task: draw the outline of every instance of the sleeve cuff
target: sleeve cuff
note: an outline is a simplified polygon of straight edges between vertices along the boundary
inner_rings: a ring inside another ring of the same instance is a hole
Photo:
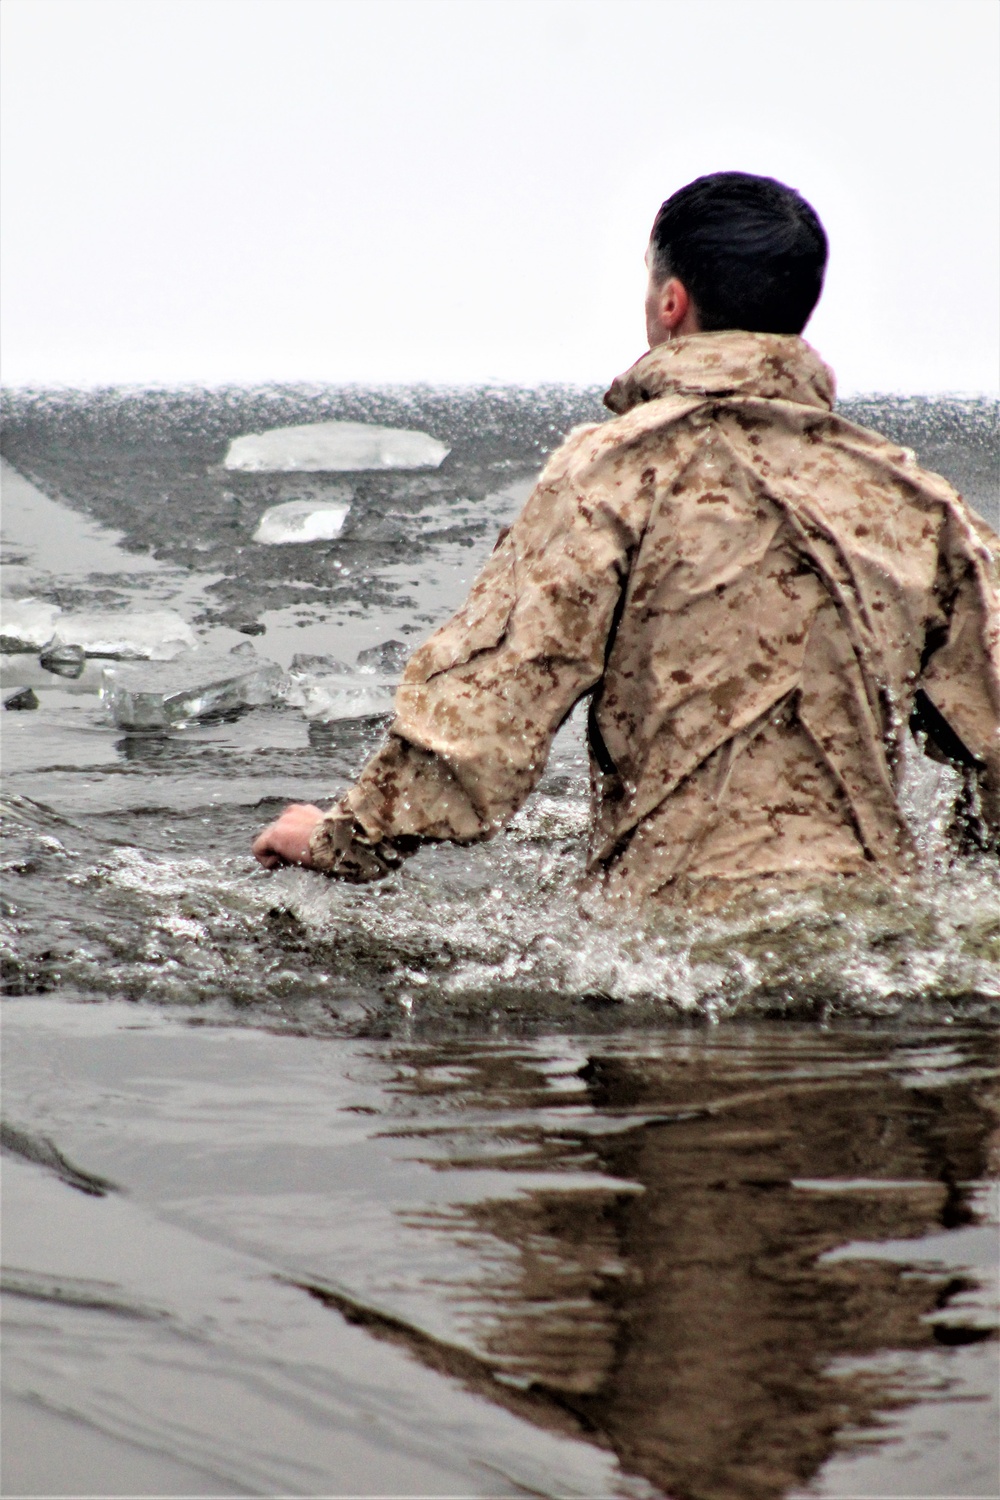
[[[342,802],[335,805],[316,826],[310,839],[310,850],[313,866],[324,873],[351,883],[364,883],[381,879],[399,867],[407,856],[415,851],[419,841],[415,839],[377,839],[370,836],[348,807]]]

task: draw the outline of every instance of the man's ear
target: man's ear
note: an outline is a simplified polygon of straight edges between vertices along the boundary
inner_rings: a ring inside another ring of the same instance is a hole
[[[692,309],[691,299],[686,288],[678,278],[671,276],[664,282],[659,291],[658,306],[658,319],[665,332],[669,335],[680,331]]]

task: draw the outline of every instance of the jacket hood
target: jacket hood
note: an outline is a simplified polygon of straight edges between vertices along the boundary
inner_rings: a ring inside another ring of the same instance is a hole
[[[695,334],[659,345],[640,358],[631,368],[614,380],[604,399],[605,405],[618,416],[640,404],[667,396],[744,396],[780,400],[827,409],[832,407],[835,395],[835,376],[806,341],[798,336],[728,330]]]

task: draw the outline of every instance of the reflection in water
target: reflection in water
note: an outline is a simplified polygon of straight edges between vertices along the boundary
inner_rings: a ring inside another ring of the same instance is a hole
[[[988,1033],[900,1040],[887,1035],[729,1033],[600,1046],[573,1071],[553,1074],[543,1050],[491,1050],[480,1045],[395,1048],[397,1102],[418,1106],[411,1133],[441,1171],[497,1169],[515,1174],[513,1195],[410,1216],[475,1249],[480,1279],[443,1290],[457,1305],[475,1361],[456,1349],[450,1371],[546,1426],[575,1431],[615,1450],[624,1469],[678,1500],[758,1500],[785,1495],[814,1477],[846,1429],[870,1427],[905,1396],[871,1371],[832,1372],[834,1359],[975,1343],[987,1330],[956,1323],[944,1310],[970,1281],[889,1261],[823,1256],[848,1242],[912,1240],[973,1222],[970,1191],[987,1174],[998,1114],[988,1087],[995,1053]],[[417,1356],[447,1369],[446,1347],[415,1332],[409,1344]],[[374,1322],[374,1334],[405,1340],[405,1325]]]

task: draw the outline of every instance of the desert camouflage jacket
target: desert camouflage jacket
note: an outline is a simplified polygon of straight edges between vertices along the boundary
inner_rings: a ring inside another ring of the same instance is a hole
[[[539,781],[554,734],[578,700],[588,693],[593,805],[588,869],[609,893],[637,898],[684,889],[692,881],[900,869],[910,857],[910,838],[899,804],[901,740],[913,710],[945,753],[976,769],[995,812],[1000,788],[1000,697],[995,536],[943,479],[919,468],[910,452],[833,414],[833,375],[801,338],[727,331],[696,335],[659,346],[614,382],[605,399],[615,419],[576,430],[551,458],[517,521],[501,538],[461,610],[416,651],[405,670],[387,742],[313,835],[312,852],[318,866],[349,879],[376,878],[426,840],[482,840],[502,829]]]

